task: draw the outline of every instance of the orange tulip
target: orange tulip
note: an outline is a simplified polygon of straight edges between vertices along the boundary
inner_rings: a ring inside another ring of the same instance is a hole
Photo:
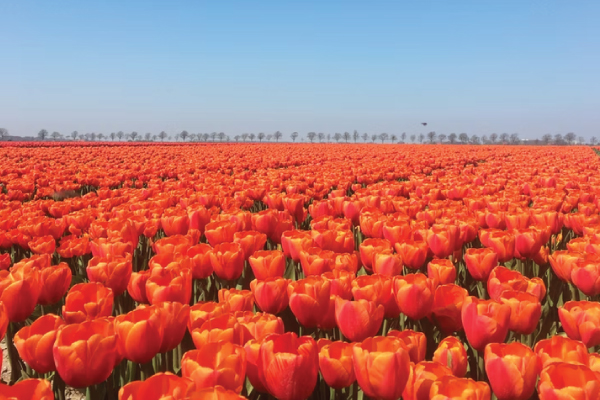
[[[241,345],[245,343],[245,333],[243,328],[240,324],[235,316],[231,314],[226,314],[212,318],[203,323],[200,328],[194,328],[191,332],[192,339],[196,348],[199,349],[204,345],[208,343],[213,343],[223,341]]]
[[[151,272],[151,274],[146,283],[146,296],[150,304],[157,304],[166,301],[172,301],[185,304],[189,304],[192,293],[192,283],[191,270],[187,269],[167,268],[161,269],[157,268]]]
[[[152,247],[156,254],[173,254],[178,253],[185,254],[188,250],[193,244],[192,238],[188,235],[183,235],[177,234],[172,236],[168,236],[160,239],[155,242]]]
[[[32,400],[54,400],[54,395],[50,381],[43,379],[24,379],[11,386],[0,383],[0,398],[10,400],[14,399],[17,400],[23,399]]]
[[[244,254],[241,247],[238,243],[222,243],[215,246],[210,256],[212,265],[215,273],[219,278],[229,281],[238,279],[242,274],[244,267]]]
[[[394,294],[396,302],[401,312],[405,314],[410,318],[414,320],[418,320],[430,314],[434,298],[434,290],[433,281],[421,273],[399,276],[394,279]]]
[[[254,339],[248,340],[244,346],[246,353],[246,375],[253,387],[253,389],[261,393],[267,393],[268,391],[261,381],[258,370],[258,360],[259,352],[262,342]]]
[[[468,341],[472,347],[478,351],[483,351],[485,347],[488,343],[499,343],[504,341],[508,332],[509,326],[511,309],[507,305],[491,300],[483,300],[470,296],[464,299],[461,315],[462,321]]]
[[[286,265],[285,255],[281,251],[275,250],[271,250],[269,251],[258,251],[252,254],[248,259],[248,261],[251,267],[255,277],[259,280],[264,280],[271,277],[279,278],[284,276]]]
[[[132,273],[132,258],[130,254],[125,257],[114,256],[102,257],[93,257],[89,262],[86,271],[90,282],[98,282],[111,289],[116,297],[120,295],[126,290]]]
[[[454,377],[455,376],[444,376],[432,383],[430,390],[430,400],[490,400],[491,396],[490,388],[487,383],[475,381],[471,379]]]
[[[56,241],[53,236],[49,235],[45,235],[47,236],[43,236],[35,238],[28,243],[28,246],[34,254],[53,254],[56,248]]]
[[[57,303],[67,292],[71,284],[72,276],[72,271],[66,263],[62,262],[55,266],[49,266],[45,267],[40,270],[40,279],[42,287],[38,300],[38,304],[43,305],[48,305]]]
[[[416,270],[420,269],[425,262],[428,254],[429,248],[427,243],[423,240],[415,240],[417,239],[406,242],[400,243],[395,244],[395,250],[401,257],[405,266],[411,269]]]
[[[164,329],[161,322],[160,310],[155,306],[141,307],[126,314],[117,316],[115,320],[115,330],[120,354],[127,359],[137,363],[147,363],[159,352],[164,334]]]
[[[390,250],[382,252],[373,254],[372,269],[374,273],[391,277],[401,274],[403,265],[402,259],[399,254],[395,254]]]
[[[233,312],[238,311],[252,311],[254,304],[254,300],[252,292],[248,290],[240,290],[232,288],[233,289],[219,289],[218,295],[219,303],[227,302],[230,306],[230,310]]]
[[[282,278],[270,278],[263,280],[256,280],[251,281],[250,286],[256,304],[262,311],[273,314],[277,314],[284,310],[288,307],[289,301],[287,290],[290,280]]]
[[[573,340],[562,336],[554,336],[548,339],[544,339],[536,343],[534,350],[538,356],[538,360],[540,364],[540,370],[554,363],[567,362],[571,364],[577,364],[588,365],[589,359],[589,354],[587,349],[582,342]]]
[[[192,330],[199,328],[208,320],[226,314],[230,314],[230,305],[227,303],[205,302],[199,302],[189,308],[189,319],[187,323],[188,329],[191,335]]]
[[[307,328],[316,327],[321,323],[327,314],[330,302],[330,282],[320,276],[311,276],[311,277],[296,281],[291,282],[288,287],[289,305],[291,310],[302,325]]]
[[[334,296],[338,296],[344,299],[348,300],[352,299],[353,283],[355,279],[355,274],[346,270],[339,269],[335,269],[322,275],[322,276],[330,282],[330,294]]]
[[[201,389],[194,392],[192,394],[189,398],[189,400],[244,400],[247,398],[240,395],[233,391],[225,389],[224,387],[218,385],[213,387]]]
[[[511,310],[509,329],[514,332],[527,335],[533,333],[537,326],[542,312],[541,304],[537,297],[531,294],[525,292],[513,291],[508,290],[503,292],[500,297],[500,302],[509,306]]]
[[[293,261],[298,262],[300,261],[300,253],[303,251],[307,251],[309,248],[314,246],[314,242],[311,235],[310,231],[291,230],[282,233],[281,240],[282,248],[285,256],[291,258]]]
[[[163,215],[160,220],[160,224],[167,237],[178,234],[184,235],[188,233],[189,228],[190,220],[188,216],[184,210],[173,208],[169,208],[171,209],[166,209]]]
[[[358,383],[365,394],[370,397],[386,400],[394,400],[401,397],[409,378],[410,372],[410,363],[408,351],[400,339],[392,337],[377,337],[368,338],[353,347],[353,355],[354,369]]]
[[[320,371],[326,383],[331,387],[338,389],[349,387],[356,379],[353,366],[353,344],[342,342],[332,342],[321,347],[321,339],[318,344],[320,348],[319,355],[319,365]]]
[[[584,301],[568,301],[563,307],[559,307],[558,312],[561,323],[569,338],[582,341],[588,348],[600,344],[600,304],[596,302]]]
[[[196,390],[200,389],[213,387],[219,385],[227,389],[239,394],[242,390],[246,374],[246,353],[243,347],[238,345],[226,342],[220,342],[218,343],[208,343],[197,350],[192,350],[185,353],[181,361],[182,377],[191,379],[194,382]]]
[[[103,318],[112,315],[114,296],[112,290],[99,283],[81,283],[72,287],[69,291],[65,299],[65,304],[62,308],[62,316],[67,324],[78,323],[99,318]]]
[[[460,331],[463,329],[461,314],[463,303],[468,294],[467,290],[455,284],[439,285],[435,290],[434,299],[432,307],[432,314],[435,319],[435,322],[439,325],[443,332],[447,334]]]
[[[532,258],[539,252],[540,248],[544,245],[543,240],[543,235],[542,231],[535,228],[529,228],[525,229],[520,229],[514,230],[515,236],[515,257],[523,259]]]
[[[454,250],[455,245],[456,237],[447,226],[441,226],[439,227],[433,227],[428,232],[426,240],[429,247],[435,256],[439,258],[445,258],[452,254]]]
[[[8,326],[9,323],[7,311],[5,305],[0,300],[0,339],[1,341],[4,337],[6,333]]]
[[[511,290],[529,293],[535,296],[541,301],[543,300],[546,294],[546,289],[544,283],[541,278],[536,277],[529,279],[524,276],[517,271],[508,269],[507,267],[499,266],[492,270],[487,283],[487,287],[490,298],[498,301],[501,295],[504,291]]]
[[[388,336],[397,338],[401,340],[404,344],[409,353],[409,355],[411,362],[416,364],[425,360],[426,353],[427,349],[427,340],[425,334],[408,329],[402,331],[392,330],[388,332]]]
[[[464,255],[464,261],[469,272],[473,279],[486,282],[491,272],[498,264],[498,256],[491,248],[468,248]]]
[[[371,275],[363,275],[358,277],[352,281],[352,292],[351,294],[355,300],[360,300],[362,299],[375,302],[384,306],[385,313],[384,314],[385,318],[396,318],[400,315],[400,310],[397,305],[393,291],[394,282],[393,278],[375,274]]]
[[[256,231],[245,231],[241,232],[235,232],[233,242],[238,243],[241,247],[244,254],[244,259],[246,260],[253,254],[258,251],[263,250],[267,240],[267,235]]]
[[[502,263],[506,262],[510,260],[514,257],[515,251],[515,238],[513,234],[509,232],[503,231],[499,231],[497,232],[492,232],[487,238],[485,243],[482,239],[482,243],[489,248],[498,255],[498,262]]]
[[[233,314],[242,327],[245,328],[244,333],[244,343],[249,340],[255,339],[261,341],[270,334],[284,334],[284,327],[282,319],[271,314],[265,313],[242,312],[238,311]]]
[[[513,342],[509,344],[500,344],[496,343],[487,345],[484,352],[485,366],[486,373],[489,378],[491,387],[498,400],[527,400],[532,396],[535,389],[535,385],[539,371],[539,366],[536,354],[529,347],[517,342]]]
[[[67,385],[77,388],[85,387],[101,383],[109,377],[118,360],[117,339],[114,329],[113,321],[109,319],[98,319],[65,326],[59,329],[53,348],[53,354],[57,372]]]
[[[134,381],[127,384],[120,389],[118,395],[119,400],[161,400],[165,399],[174,400],[189,400],[193,392],[195,396],[200,396],[199,392],[195,392],[194,382],[189,379],[177,376],[169,372],[166,373],[158,373],[150,377],[144,381]],[[199,399],[204,397],[193,397],[193,399]],[[210,396],[205,398],[211,399]]]
[[[384,313],[384,308],[381,304],[377,305],[375,302],[364,300],[349,301],[338,297],[335,300],[335,317],[336,323],[343,335],[351,341],[361,341],[371,336],[376,335],[380,328],[383,321]]]
[[[441,285],[450,284],[455,282],[457,273],[456,268],[450,260],[446,259],[435,259],[428,263],[427,268],[427,276],[434,281],[434,287]]]
[[[31,325],[22,328],[14,335],[14,344],[21,358],[37,372],[42,374],[56,370],[52,351],[58,329],[66,323],[61,318],[53,314],[47,314],[34,321]]]
[[[163,353],[173,350],[180,344],[183,339],[189,318],[190,313],[190,309],[189,305],[176,302],[163,302],[155,305],[160,315],[162,328],[164,328],[164,332],[160,348],[158,352]]]
[[[334,257],[335,253],[329,250],[324,250],[318,247],[312,247],[307,250],[300,253],[300,261],[304,275],[308,277],[314,275],[321,275],[332,270],[336,259]]]
[[[383,224],[382,231],[384,238],[390,242],[391,246],[395,246],[397,242],[398,243],[402,243],[409,240],[412,232],[410,224],[408,221],[402,220],[398,221],[394,220],[389,220]]]
[[[185,254],[190,258],[191,262],[192,278],[195,279],[204,279],[208,277],[213,273],[213,269],[212,264],[210,258],[212,247],[204,243],[202,243],[188,248]]]
[[[585,294],[588,296],[595,296],[600,294],[600,257],[594,254],[595,255],[588,255],[578,260],[574,266],[571,273],[571,279],[574,285]]]
[[[453,374],[458,377],[464,377],[467,371],[468,361],[467,354],[463,344],[460,340],[455,337],[450,336],[441,340],[437,348],[434,353],[432,361],[441,364],[450,368]]]
[[[434,382],[444,376],[452,376],[452,371],[447,367],[435,362],[427,362],[423,361],[415,365],[410,378],[403,393],[403,400],[428,400],[430,389],[433,383]]]
[[[9,321],[14,322],[21,322],[28,318],[34,310],[41,291],[40,278],[40,273],[38,269],[29,265],[19,265],[12,267],[10,271],[0,271],[0,300],[5,305]]]
[[[591,400],[600,398],[600,379],[599,375],[591,370],[586,366],[569,364],[564,362],[551,365],[542,370],[538,384],[538,392],[540,400],[571,399]]]
[[[226,243],[233,242],[234,238],[234,235],[237,231],[237,226],[234,222],[228,221],[219,221],[217,222],[212,222],[206,225],[204,233],[210,245],[214,247],[222,243]]]
[[[264,386],[272,396],[282,400],[299,400],[307,398],[313,391],[316,385],[319,367],[317,346],[314,340],[308,336],[299,337],[294,333],[285,333],[285,334],[269,336],[261,345],[257,365],[260,378]]]
[[[385,251],[390,251],[392,247],[391,243],[385,239],[370,238],[365,240],[360,244],[359,249],[360,253],[361,261],[363,265],[368,271],[372,271],[373,257],[375,254],[384,252]]]
[[[149,303],[146,293],[146,284],[150,276],[150,271],[148,270],[137,272],[132,272],[127,288],[128,293],[136,302],[144,304]]]

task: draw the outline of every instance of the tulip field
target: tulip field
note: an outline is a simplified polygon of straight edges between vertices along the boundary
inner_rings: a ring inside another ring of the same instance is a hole
[[[434,145],[310,144],[60,143],[0,143],[0,337],[4,338],[0,399],[187,400],[213,399],[350,400],[368,399],[453,400],[599,400],[600,394],[600,159],[593,147]]]

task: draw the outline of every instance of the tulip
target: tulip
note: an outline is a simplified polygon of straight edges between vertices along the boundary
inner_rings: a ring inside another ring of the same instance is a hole
[[[403,400],[428,400],[431,386],[437,380],[444,376],[452,376],[452,371],[447,367],[435,362],[427,362],[423,361],[414,366],[411,377],[403,393]]]
[[[229,303],[203,302],[198,302],[189,309],[188,329],[190,333],[197,328],[201,328],[204,323],[208,320],[231,312]]]
[[[471,379],[454,377],[455,376],[443,376],[431,385],[429,397],[430,400],[490,400],[491,396],[490,388],[487,383],[475,381]]]
[[[143,364],[148,362],[159,352],[164,334],[160,313],[156,306],[150,306],[136,309],[124,315],[117,316],[115,320],[115,330],[120,354],[125,358],[134,362]],[[144,342],[144,346],[139,344]]]
[[[539,251],[543,244],[543,235],[542,231],[536,228],[529,228],[525,229],[520,229],[514,230],[515,236],[515,256],[522,259],[533,258]]]
[[[375,302],[384,306],[385,313],[384,314],[385,318],[396,318],[399,316],[400,312],[393,293],[393,278],[392,278],[375,274],[371,275],[363,275],[358,277],[352,281],[352,294],[355,300],[359,300],[362,299]]]
[[[0,300],[0,339],[1,341],[4,337],[6,333],[8,327],[9,321],[7,311],[5,305]]]
[[[291,230],[282,233],[281,240],[282,248],[285,256],[290,258],[296,262],[300,262],[300,253],[303,251],[307,251],[309,248],[314,246],[314,242],[311,235],[310,231]]]
[[[509,290],[519,291],[529,293],[535,296],[541,301],[543,300],[546,294],[546,289],[544,283],[540,278],[536,277],[529,279],[524,276],[517,271],[508,269],[507,267],[499,266],[492,270],[487,283],[487,287],[490,298],[498,301],[503,292]]]
[[[580,259],[581,255],[580,253],[573,253],[567,250],[557,250],[548,256],[549,261],[552,269],[555,274],[562,280],[566,282],[571,282],[571,277],[572,271],[575,267],[578,260]]]
[[[136,302],[141,303],[149,303],[146,293],[146,284],[150,276],[150,271],[148,270],[137,272],[132,272],[127,288],[129,294]]]
[[[237,243],[241,246],[244,256],[245,261],[253,254],[258,251],[263,250],[267,240],[267,235],[256,231],[245,231],[241,232],[235,232],[233,242]]]
[[[536,354],[529,347],[517,342],[513,342],[509,344],[501,344],[495,343],[487,345],[484,352],[485,368],[493,392],[499,400],[527,400],[532,396],[535,389],[535,385],[539,371],[539,366]]]
[[[401,339],[405,346],[408,351],[411,362],[416,364],[425,360],[426,353],[427,349],[427,340],[425,334],[408,329],[401,331],[393,330],[389,331],[387,336],[394,337]]]
[[[175,400],[185,400],[190,399],[190,395],[194,393],[194,399],[200,399],[198,392],[195,393],[194,383],[189,379],[177,376],[169,372],[165,373],[158,373],[150,377],[144,381],[134,381],[127,384],[120,389],[118,395],[119,400],[160,400],[164,399]]]
[[[548,339],[544,339],[536,343],[534,350],[538,357],[540,365],[540,370],[554,363],[567,362],[571,364],[577,364],[588,365],[589,359],[589,354],[587,349],[582,342],[574,340],[561,336],[554,336]]]
[[[272,334],[284,334],[284,325],[282,319],[271,314],[264,313],[242,312],[237,311],[233,315],[244,329],[244,343],[250,340],[254,339],[261,341],[269,335]]]
[[[241,345],[245,344],[245,335],[243,327],[240,324],[235,316],[230,314],[226,314],[212,318],[203,323],[201,327],[193,329],[191,332],[192,339],[196,348],[199,349],[204,345],[208,343],[214,343],[223,341]]]
[[[237,280],[242,274],[244,267],[244,254],[241,247],[238,243],[222,243],[215,246],[210,256],[212,265],[215,273],[219,278],[229,281]]]
[[[389,220],[383,224],[382,231],[384,238],[390,242],[392,247],[397,243],[401,243],[405,242],[409,240],[412,232],[411,227],[408,221],[402,221]]]
[[[229,242],[233,242],[237,227],[235,223],[230,221],[220,221],[216,222],[212,222],[206,225],[204,233],[210,245],[214,247],[220,244]]]
[[[327,314],[330,302],[330,282],[324,278],[317,275],[297,281],[291,282],[288,287],[289,305],[291,310],[302,325],[307,328],[316,327],[321,323]]]
[[[53,314],[47,314],[34,321],[31,325],[22,328],[14,335],[14,344],[21,358],[37,372],[43,374],[56,370],[52,351],[57,334],[58,329],[66,323],[61,318]]]
[[[0,383],[0,398],[10,400],[14,399],[17,400],[23,399],[32,400],[54,400],[54,395],[51,384],[48,380],[42,379],[24,379],[11,386]]]
[[[467,354],[463,344],[460,340],[455,337],[450,336],[441,340],[437,348],[434,353],[432,361],[449,367],[454,375],[458,377],[464,377],[467,371],[468,361]]]
[[[428,263],[427,268],[427,276],[434,281],[434,287],[441,285],[450,284],[455,282],[457,273],[456,268],[450,260],[446,259],[435,259]]]
[[[461,313],[461,317],[467,338],[471,346],[478,351],[483,351],[485,347],[488,343],[499,343],[504,341],[508,332],[509,326],[511,309],[507,305],[491,300],[482,300],[470,295],[464,301]]]
[[[98,319],[65,326],[59,329],[53,348],[53,354],[57,372],[67,385],[77,388],[91,386],[105,381],[110,375],[118,360],[117,339],[115,334],[112,320],[106,319]]]
[[[28,243],[28,246],[33,253],[38,254],[53,254],[56,248],[56,241],[53,236],[49,235],[45,235],[47,236],[43,236],[35,238]]]
[[[230,306],[230,310],[233,312],[238,311],[252,311],[254,306],[254,300],[252,292],[248,290],[240,290],[232,288],[233,289],[219,289],[218,294],[219,303],[227,302]]]
[[[264,280],[271,277],[280,278],[284,276],[286,265],[285,256],[281,251],[275,250],[269,251],[257,251],[248,258],[249,263],[257,280]]]
[[[205,243],[201,243],[191,247],[187,248],[186,255],[190,258],[192,265],[191,264],[192,276],[193,279],[204,279],[209,277],[213,273],[213,269],[210,258],[212,247]]]
[[[257,392],[263,393],[267,393],[268,391],[260,379],[257,365],[258,361],[259,352],[262,342],[254,339],[248,340],[244,346],[246,353],[246,375],[253,387]]]
[[[103,318],[112,315],[114,296],[112,290],[99,283],[81,283],[72,287],[69,291],[65,299],[65,304],[62,308],[62,316],[67,324],[78,323],[99,318]]]
[[[243,347],[235,344],[224,342],[217,343],[209,343],[203,346],[198,350],[192,350],[185,353],[181,361],[182,377],[191,379],[194,383],[196,389],[210,388],[219,385],[227,389],[239,394],[242,390],[246,374],[246,353]]]
[[[460,331],[463,329],[461,314],[463,303],[468,294],[467,290],[455,284],[439,285],[435,290],[434,299],[432,307],[432,314],[435,319],[435,322],[439,325],[443,332],[447,334]]]
[[[318,247],[312,247],[307,250],[300,252],[300,261],[304,275],[308,277],[314,275],[321,275],[332,270],[335,262],[335,253],[329,250],[324,250]]]
[[[322,275],[326,279],[330,282],[330,295],[338,296],[344,299],[348,300],[352,299],[353,295],[353,289],[354,281],[356,277],[354,273],[341,269],[335,269]]]
[[[449,228],[445,226],[441,226],[435,229],[435,227],[429,230],[426,240],[429,247],[435,256],[439,258],[445,258],[452,254],[454,250],[456,237],[451,232]]]
[[[496,232],[492,232],[487,238],[486,243],[483,244],[489,248],[498,255],[498,262],[504,263],[510,260],[514,257],[515,251],[515,238],[513,234],[509,232],[503,231]]]
[[[223,386],[216,386],[195,391],[189,398],[191,400],[244,400],[247,398],[240,395],[233,391],[225,389]]]
[[[585,294],[591,297],[600,294],[600,257],[594,255],[590,256],[584,257],[577,261],[572,270],[571,275],[571,279],[574,285]]]
[[[43,305],[48,305],[57,303],[67,292],[71,284],[72,276],[72,272],[67,263],[62,262],[55,266],[49,266],[41,269],[40,274],[40,279],[42,287],[38,300],[38,304]]]
[[[541,304],[537,297],[531,294],[525,292],[511,291],[509,290],[502,293],[500,297],[500,302],[509,306],[511,310],[509,329],[510,330],[516,333],[528,335],[534,332],[537,326],[542,313]]]
[[[11,257],[9,253],[2,253],[4,254],[0,254],[0,270],[8,270],[10,267],[12,263]]]
[[[486,282],[491,272],[498,264],[498,256],[491,248],[468,248],[464,255],[464,259],[467,269],[474,280]]]
[[[172,236],[177,234],[184,235],[188,232],[189,228],[190,220],[187,214],[182,210],[174,208],[166,209],[163,215],[160,220],[161,227],[167,236]]]
[[[265,280],[254,280],[250,282],[250,287],[256,304],[262,311],[273,314],[278,314],[287,308],[289,303],[287,288],[291,281],[283,278],[268,278]]]
[[[190,309],[189,305],[176,302],[163,302],[155,305],[160,315],[162,328],[164,328],[164,332],[159,353],[164,353],[173,350],[180,344],[183,339],[189,318],[190,313]]]
[[[102,257],[93,257],[89,262],[86,271],[90,282],[97,282],[102,284],[108,288],[112,289],[115,296],[121,295],[126,289],[132,273],[132,259],[130,254],[125,257],[114,256]]]
[[[553,364],[542,370],[538,384],[538,392],[540,400],[571,399],[591,400],[600,398],[600,384],[599,375],[583,365],[575,365],[564,362]]]
[[[186,235],[181,235],[177,234],[177,235],[168,236],[160,239],[155,242],[152,247],[156,254],[173,254],[178,253],[185,254],[188,250],[193,244],[190,236]]]
[[[421,273],[399,276],[394,279],[394,294],[396,302],[401,312],[405,314],[410,318],[414,320],[418,320],[430,314],[434,298],[434,290],[433,281]]]
[[[410,372],[410,361],[408,351],[400,339],[392,337],[377,337],[368,338],[353,347],[353,355],[354,369],[358,383],[368,397],[386,400],[394,400],[401,397],[409,378]]]
[[[420,269],[425,262],[428,254],[429,248],[427,242],[420,240],[409,240],[411,241],[400,243],[396,243],[395,247],[394,247],[396,251],[401,257],[405,266],[411,269],[416,270]]]
[[[313,339],[307,336],[299,337],[294,333],[285,333],[285,334],[269,336],[261,345],[257,365],[259,376],[264,386],[271,395],[281,400],[299,400],[307,398],[313,391],[316,385],[319,366],[317,345]]]
[[[353,344],[342,342],[332,342],[321,347],[321,339],[318,344],[320,348],[319,355],[319,369],[326,383],[335,389],[339,389],[349,387],[356,379],[353,366]]]
[[[369,238],[365,240],[360,244],[359,249],[360,253],[361,261],[366,270],[372,270],[373,256],[378,253],[392,250],[392,245],[388,240],[384,239]]]
[[[171,301],[186,304],[190,303],[192,292],[192,282],[191,271],[188,269],[165,268],[163,269],[156,269],[152,271],[146,283],[146,296],[150,304],[157,304],[166,301]]]
[[[563,307],[559,307],[558,312],[561,323],[569,338],[582,341],[588,348],[593,347],[600,344],[600,304],[596,302],[582,301],[568,301]]]
[[[364,300],[349,301],[338,297],[335,300],[335,317],[336,323],[342,334],[351,341],[362,341],[368,337],[376,335],[380,328],[383,321],[384,313],[384,308],[381,304],[377,305],[375,302]]]
[[[125,257],[129,254],[133,254],[134,249],[132,244],[129,242],[124,242],[119,239],[110,239],[100,238],[93,241],[89,244],[93,257]]]
[[[374,273],[386,276],[392,277],[401,274],[403,265],[402,259],[399,254],[395,254],[390,250],[378,253],[374,253],[373,258],[372,265],[372,269]]]
[[[600,354],[596,353],[593,353],[589,355],[589,363],[588,365],[591,370],[595,372],[600,372]]]
[[[21,322],[28,318],[34,310],[41,291],[40,278],[40,273],[37,268],[26,265],[13,266],[10,271],[0,271],[0,300],[6,307],[8,318],[10,322]]]

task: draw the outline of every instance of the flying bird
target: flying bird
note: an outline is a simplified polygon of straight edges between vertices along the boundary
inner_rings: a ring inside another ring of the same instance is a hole
[[[421,123],[423,126],[427,126],[427,124],[428,123],[425,122]]]

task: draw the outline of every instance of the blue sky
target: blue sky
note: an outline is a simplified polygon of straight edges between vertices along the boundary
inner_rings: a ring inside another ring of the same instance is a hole
[[[245,132],[333,132],[353,131],[373,133],[465,132],[475,134],[517,132],[524,138],[571,131],[585,137],[599,134],[600,120],[600,1],[557,0],[389,1],[368,0],[236,1],[219,0],[207,1],[42,1],[0,0],[0,126],[17,135],[34,135],[42,128],[67,134],[71,131],[105,133],[121,130],[143,132],[225,132],[232,136]],[[426,129],[419,122],[429,122]]]

